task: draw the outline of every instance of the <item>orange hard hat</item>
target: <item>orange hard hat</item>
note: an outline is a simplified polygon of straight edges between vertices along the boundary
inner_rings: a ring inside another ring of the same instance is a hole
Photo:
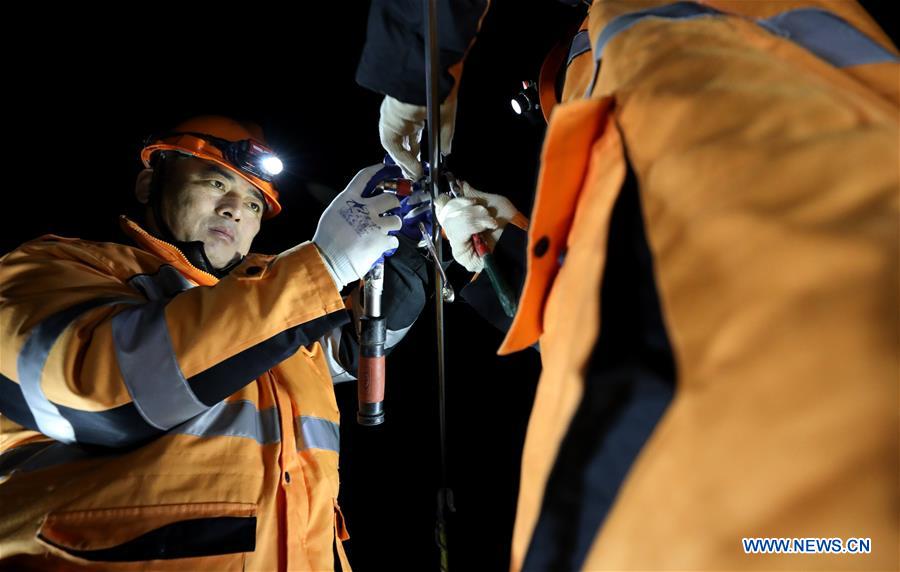
[[[268,204],[264,218],[268,219],[278,214],[281,209],[273,179],[281,170],[282,164],[266,143],[261,129],[257,124],[241,122],[221,116],[201,116],[185,121],[166,134],[150,139],[141,152],[141,159],[146,167],[150,167],[153,154],[162,151],[174,151],[212,162],[233,172],[260,190]]]

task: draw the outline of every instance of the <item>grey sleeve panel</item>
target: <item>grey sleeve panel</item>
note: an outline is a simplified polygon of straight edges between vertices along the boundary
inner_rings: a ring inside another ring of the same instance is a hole
[[[177,362],[165,317],[165,307],[167,300],[161,299],[127,309],[113,317],[112,330],[116,355],[122,377],[136,407],[141,415],[149,424],[162,430],[167,430],[205,411],[208,407],[200,401],[191,389]]]

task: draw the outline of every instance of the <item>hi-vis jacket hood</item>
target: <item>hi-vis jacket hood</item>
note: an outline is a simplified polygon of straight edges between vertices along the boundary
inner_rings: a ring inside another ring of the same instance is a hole
[[[189,264],[182,253],[123,218],[123,226],[139,247],[50,236],[31,241],[0,259],[0,503],[0,558],[21,570],[33,565],[91,569],[207,569],[224,570],[331,569],[335,534],[347,538],[337,506],[339,421],[327,356],[318,340],[348,321],[343,302],[314,245],[306,243],[275,256],[251,255],[221,281]]]

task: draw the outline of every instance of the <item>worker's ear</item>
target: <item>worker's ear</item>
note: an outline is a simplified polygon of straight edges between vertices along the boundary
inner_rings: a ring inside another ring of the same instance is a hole
[[[145,168],[137,176],[135,187],[135,196],[138,202],[145,205],[149,203],[150,197],[150,192],[153,175],[153,169],[149,168]]]

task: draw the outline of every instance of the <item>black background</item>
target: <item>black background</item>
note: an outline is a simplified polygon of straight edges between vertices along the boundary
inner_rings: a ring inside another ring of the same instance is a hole
[[[260,123],[288,166],[279,183],[284,213],[264,225],[253,250],[275,253],[311,238],[325,199],[344,186],[358,169],[382,159],[376,125],[381,96],[357,87],[353,78],[365,36],[367,1],[282,4],[192,4],[190,10],[174,4],[41,9],[6,15],[6,25],[17,32],[4,40],[4,98],[9,128],[4,160],[5,203],[0,253],[47,232],[95,240],[124,241],[116,220],[120,213],[136,214],[132,192],[143,137],[197,114],[221,114]],[[434,522],[439,475],[439,438],[433,307],[429,305],[400,348],[389,358],[385,425],[375,429],[355,425],[355,384],[341,384],[336,390],[342,412],[341,501],[352,538],[347,547],[356,570],[437,569]],[[540,368],[539,356],[531,351],[497,359],[494,353],[503,337],[461,302],[446,307],[449,484],[455,492],[457,512],[449,521],[450,564],[456,570],[503,570],[507,568],[524,433]],[[455,172],[481,190],[508,195],[525,213],[529,213],[544,128],[513,115],[508,104],[522,79],[536,79],[544,54],[578,18],[576,11],[552,0],[496,0],[465,65],[453,155]],[[866,2],[867,7],[884,25],[891,2]]]

